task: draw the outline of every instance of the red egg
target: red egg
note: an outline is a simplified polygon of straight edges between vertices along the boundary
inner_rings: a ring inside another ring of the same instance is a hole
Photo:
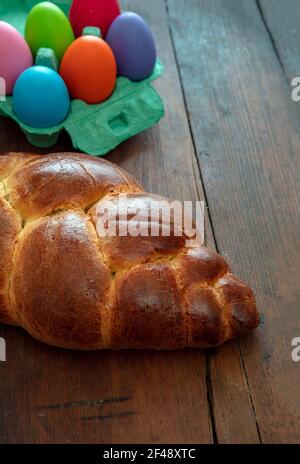
[[[110,26],[116,17],[121,13],[119,5],[117,0],[73,0],[70,12],[70,19],[74,32],[77,37],[81,35],[84,28],[88,26],[97,27],[101,29],[102,36],[105,37]]]

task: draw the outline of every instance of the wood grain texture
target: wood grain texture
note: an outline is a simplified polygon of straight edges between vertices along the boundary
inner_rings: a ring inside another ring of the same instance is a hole
[[[279,0],[257,0],[266,26],[269,32],[270,37],[273,42],[283,68],[290,84],[293,77],[300,76],[300,8],[299,1],[295,0],[287,0],[283,1]]]
[[[123,8],[139,12],[150,24],[158,41],[158,53],[166,68],[165,75],[155,84],[166,104],[166,117],[159,125],[126,142],[107,157],[134,174],[147,190],[183,200],[207,199],[214,233],[207,214],[207,244],[218,249],[232,265],[233,269],[254,288],[265,321],[257,334],[240,343],[231,343],[210,352],[191,351],[171,352],[76,353],[50,348],[33,340],[20,329],[0,326],[0,335],[7,340],[7,363],[0,363],[0,442],[5,443],[150,443],[207,443],[214,440],[223,443],[300,442],[300,416],[299,365],[291,361],[291,339],[300,335],[299,303],[299,190],[296,184],[299,180],[300,119],[298,105],[292,102],[284,73],[289,78],[298,75],[299,9],[297,0],[261,0],[261,12],[255,0],[152,0],[122,1]],[[0,118],[0,151],[40,151],[30,146],[15,124]],[[55,147],[44,152],[72,150],[69,137],[64,133]],[[166,7],[176,53],[175,59],[170,38]],[[193,141],[199,154],[196,162]]]
[[[21,330],[10,327],[1,326],[0,335],[7,340],[7,363],[0,363],[0,443],[144,443],[210,443],[212,439],[209,405],[207,401],[206,376],[206,364],[203,352],[187,350],[178,352],[116,352],[74,353],[47,347],[33,340]],[[159,125],[125,143],[108,157],[135,175],[148,191],[152,191],[175,198],[193,200],[204,198],[179,80],[168,29],[164,2],[160,0],[150,1],[123,2],[124,8],[140,12],[152,26],[158,42],[158,55],[166,67],[165,76],[157,82],[157,87],[166,105],[166,117]],[[0,119],[0,151],[40,151],[30,146],[12,121]],[[64,134],[57,145],[51,151],[73,150],[68,137]],[[208,222],[207,227],[207,242],[213,246],[212,232]]]
[[[300,442],[300,415],[299,364],[293,362],[291,356],[291,340],[300,334],[299,303],[299,182],[300,120],[297,108],[290,98],[290,90],[255,1],[213,0],[168,0],[172,31],[193,133],[211,216],[219,251],[226,256],[236,272],[253,287],[257,297],[258,306],[264,314],[265,321],[255,336],[239,344],[242,356],[239,361],[238,348],[223,347],[212,357],[211,374],[214,412],[217,435],[220,442],[251,441],[256,437],[253,430],[247,435],[247,419],[243,420],[238,411],[245,399],[238,390],[245,380],[241,375],[241,362],[244,367],[260,435],[263,442]]]

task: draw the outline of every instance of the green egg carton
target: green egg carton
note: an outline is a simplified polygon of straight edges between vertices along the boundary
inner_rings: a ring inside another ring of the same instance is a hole
[[[62,130],[65,129],[71,137],[74,148],[92,155],[103,156],[127,139],[153,126],[164,116],[164,108],[160,96],[152,86],[151,82],[159,77],[163,72],[163,66],[158,59],[155,68],[151,76],[143,81],[139,82],[133,82],[124,77],[118,77],[115,90],[109,99],[99,104],[91,105],[79,100],[72,100],[69,115],[60,125],[45,129],[39,129],[31,127],[21,122],[14,112],[12,104],[12,97],[7,97],[5,101],[0,101],[0,115],[11,118],[16,121],[21,129],[26,135],[29,142],[36,147],[48,148],[56,143]],[[0,2],[0,20],[6,21],[13,25],[23,34],[26,18],[31,8],[39,2],[27,0],[10,0],[10,2]],[[54,1],[67,15],[71,5],[71,1]]]

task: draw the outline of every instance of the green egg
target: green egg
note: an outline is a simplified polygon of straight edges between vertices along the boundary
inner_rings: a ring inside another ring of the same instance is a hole
[[[35,56],[38,50],[43,47],[53,49],[58,59],[61,60],[66,50],[75,39],[71,24],[62,10],[54,4],[50,2],[43,2],[34,6],[30,12],[27,18],[25,30],[25,38],[34,56]]]

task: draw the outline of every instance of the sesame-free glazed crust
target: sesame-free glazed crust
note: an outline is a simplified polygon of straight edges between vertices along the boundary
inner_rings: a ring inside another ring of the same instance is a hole
[[[97,232],[97,210],[103,201],[111,213],[117,206],[125,211],[160,197],[146,193],[134,178],[120,168],[104,160],[81,154],[65,153],[43,155],[8,153],[0,156],[0,322],[22,326],[36,339],[52,345],[73,349],[176,349],[186,347],[208,347],[218,345],[229,339],[247,334],[257,327],[259,319],[252,291],[229,271],[229,267],[221,256],[201,246],[186,248],[185,235],[157,236],[128,236],[102,237]]]

